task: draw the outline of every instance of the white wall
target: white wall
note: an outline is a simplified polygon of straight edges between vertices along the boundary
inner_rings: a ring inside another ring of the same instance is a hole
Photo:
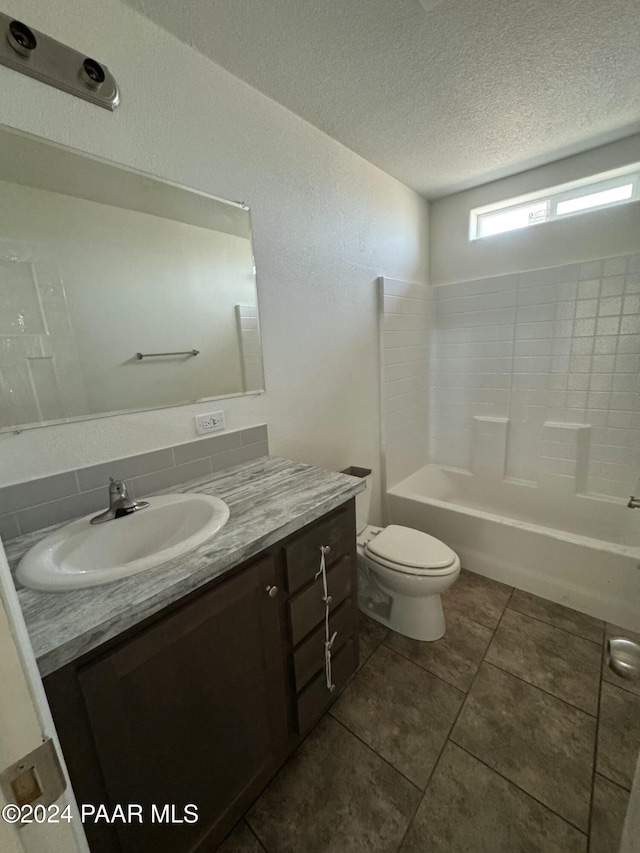
[[[116,0],[67,0],[53,5],[42,0],[7,0],[4,11],[105,62],[116,76],[122,90],[122,104],[113,115],[4,68],[0,68],[0,115],[7,124],[223,197],[245,201],[251,206],[257,266],[267,394],[224,403],[229,428],[267,421],[272,452],[334,468],[354,464],[378,467],[379,429],[376,276],[426,282],[428,205],[422,198],[136,14]],[[192,418],[202,407],[183,407],[34,430],[0,438],[0,467],[5,484],[188,440],[195,435]]]
[[[469,242],[469,215],[471,209],[575,180],[640,161],[640,134],[560,161],[432,202],[430,229],[431,261],[431,284],[438,284],[473,280],[486,277],[608,257],[637,251],[640,237],[640,204],[636,203],[553,221],[517,231]]]

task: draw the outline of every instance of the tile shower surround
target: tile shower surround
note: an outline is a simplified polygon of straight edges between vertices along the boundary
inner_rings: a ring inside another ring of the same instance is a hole
[[[444,465],[472,470],[491,470],[497,475],[536,483],[541,475],[562,487],[570,477],[576,479],[576,490],[616,497],[628,496],[640,469],[640,254],[636,254],[433,287],[435,317],[430,376],[430,461]]]
[[[225,468],[268,455],[268,434],[266,424],[245,429],[225,433],[179,445],[0,488],[0,537],[5,540],[104,509],[108,504],[108,477],[113,476],[126,480],[132,495],[138,497],[214,473]]]
[[[387,488],[391,487],[426,464],[428,460],[427,430],[429,413],[428,408],[428,391],[426,379],[429,373],[429,348],[432,309],[431,288],[425,285],[382,278],[379,280],[381,305],[380,330],[381,385],[381,429]]]

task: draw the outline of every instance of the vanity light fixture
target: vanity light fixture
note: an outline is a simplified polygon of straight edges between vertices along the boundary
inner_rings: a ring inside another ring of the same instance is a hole
[[[4,31],[5,37],[0,36],[0,63],[17,71],[109,110],[113,111],[121,101],[116,81],[105,65],[4,14],[0,12],[0,31]]]

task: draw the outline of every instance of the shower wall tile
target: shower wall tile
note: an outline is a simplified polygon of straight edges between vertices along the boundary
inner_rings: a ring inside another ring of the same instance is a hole
[[[429,387],[430,422],[429,439],[430,459],[443,465],[482,472],[530,482],[549,481],[559,488],[618,497],[626,495],[640,472],[640,253],[435,287],[431,290],[434,304]],[[505,419],[503,452],[498,450],[497,439],[486,434],[486,423]]]
[[[427,387],[430,351],[430,327],[431,307],[430,288],[425,285],[381,278],[379,282],[381,308],[380,348],[381,366],[381,400],[383,461],[387,488],[393,485],[426,463],[428,459],[428,426],[429,404]]]
[[[237,328],[239,338],[244,390],[251,391],[263,389],[265,384],[258,310],[256,305],[243,305],[239,304],[235,306]]]

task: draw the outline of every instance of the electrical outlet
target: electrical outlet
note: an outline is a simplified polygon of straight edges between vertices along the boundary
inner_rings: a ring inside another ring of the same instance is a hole
[[[214,413],[203,414],[195,416],[195,422],[197,433],[202,434],[213,431],[221,430],[225,428],[224,411],[212,412]]]

